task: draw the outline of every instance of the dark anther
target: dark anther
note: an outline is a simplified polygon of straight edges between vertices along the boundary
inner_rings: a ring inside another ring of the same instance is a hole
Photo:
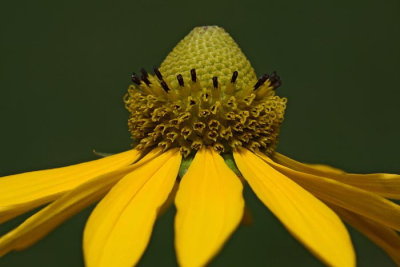
[[[143,77],[148,78],[148,74],[146,70],[143,68],[142,67],[141,72]]]
[[[167,92],[167,94],[170,90],[170,89],[164,80],[163,79],[160,83],[165,92]]]
[[[196,74],[196,70],[195,69],[191,69],[190,71],[191,75],[191,80],[194,82],[196,82],[197,79]]]
[[[214,88],[218,88],[218,77],[213,77],[212,79]]]
[[[143,73],[141,77],[141,78],[146,85],[149,86],[151,83],[148,79]]]
[[[269,79],[271,83],[272,84],[280,79],[280,78],[277,74],[275,70],[270,76]]]
[[[210,131],[208,134],[208,136],[210,139],[214,139],[218,137],[218,133],[214,131]]]
[[[274,89],[275,89],[279,88],[282,84],[282,81],[280,80],[277,81],[272,84],[272,85]]]
[[[214,146],[213,146],[215,150],[219,153],[220,153],[224,152],[224,148],[223,145],[219,144],[214,144]]]
[[[277,74],[275,70],[271,75],[271,77],[269,79],[271,83],[271,86],[275,89],[281,86],[282,82],[280,78]]]
[[[159,80],[163,80],[163,77],[161,73],[158,69],[159,68],[154,67],[154,72]]]
[[[204,129],[205,128],[205,124],[201,122],[196,122],[198,123],[195,123],[193,127],[195,128],[193,129]]]
[[[231,83],[235,83],[236,80],[238,76],[238,71],[234,71],[232,75],[231,82]]]
[[[264,74],[264,75],[260,77],[256,84],[254,86],[254,90],[258,89],[261,85],[262,86],[269,77],[269,75],[268,74]]]
[[[179,85],[183,87],[184,86],[184,82],[183,78],[181,74],[179,74],[178,73],[177,78]]]
[[[140,85],[141,81],[140,80],[136,75],[135,73],[132,73],[131,78],[132,82],[138,85]]]

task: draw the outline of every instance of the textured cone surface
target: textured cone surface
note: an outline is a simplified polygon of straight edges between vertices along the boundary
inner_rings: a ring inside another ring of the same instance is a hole
[[[185,80],[190,80],[190,69],[196,69],[197,77],[203,87],[212,87],[212,79],[215,75],[222,86],[230,81],[233,71],[239,71],[239,78],[237,82],[237,88],[243,88],[249,86],[254,85],[257,80],[255,72],[251,65],[239,47],[229,34],[223,28],[216,26],[195,27],[183,40],[182,39],[161,64],[160,69],[164,76],[164,79],[173,87],[178,87],[176,76],[181,73]]]

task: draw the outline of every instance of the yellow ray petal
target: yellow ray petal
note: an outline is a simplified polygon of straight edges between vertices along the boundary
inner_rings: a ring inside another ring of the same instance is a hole
[[[320,164],[315,164],[305,163],[303,164],[315,170],[317,170],[323,172],[333,173],[338,174],[342,174],[346,173],[346,172],[338,168],[333,167],[328,165]]]
[[[400,175],[383,173],[365,174],[356,174],[346,173],[338,169],[324,165],[315,164],[306,164],[296,161],[276,152],[274,158],[275,161],[285,166],[299,171],[330,178],[351,185],[373,192],[385,197],[396,199],[400,199]]]
[[[89,205],[97,200],[104,195],[106,190],[110,188],[116,181],[122,177],[129,167],[123,167],[123,169],[99,176],[79,186],[74,190],[71,191],[30,217],[19,226],[6,234],[0,238],[0,257],[12,250],[21,250],[31,245],[40,239],[64,221]]]
[[[23,249],[31,245],[39,240],[67,219],[104,196],[109,189],[120,179],[127,173],[141,166],[155,157],[160,154],[158,149],[150,152],[140,161],[134,165],[122,167],[121,169],[96,177],[84,183],[73,190],[67,193],[41,210],[30,217],[20,225],[0,238],[0,257],[10,251]]]
[[[165,202],[162,205],[159,209],[158,212],[158,217],[159,217],[165,214],[172,205],[173,205],[176,195],[179,186],[179,182],[177,181],[176,180],[172,190],[169,195]]]
[[[171,149],[148,163],[130,173],[118,182],[106,196],[97,206],[91,215],[87,223],[84,233],[84,251],[86,267],[108,267],[112,266],[125,267],[129,267],[135,265],[140,258],[146,247],[149,240],[154,222],[157,216],[158,210],[164,203],[173,188],[178,172],[181,160],[181,155],[177,149]]]
[[[34,208],[54,200],[61,195],[71,190],[81,184],[100,175],[116,170],[133,162],[141,155],[137,150],[130,150],[128,151],[100,159],[70,166],[53,169],[37,171],[7,176],[0,178],[0,223],[10,219]]]
[[[346,222],[362,233],[366,236],[377,245],[383,249],[393,260],[400,267],[400,235],[395,231],[383,225],[368,219],[362,216],[339,207],[330,205],[332,209]]]
[[[308,248],[314,254],[330,266],[344,267],[349,266],[355,266],[355,257],[351,241],[345,227],[336,214],[318,199],[291,180],[264,162],[264,161],[248,150],[243,149],[238,152],[234,152],[234,159],[239,169],[258,197],[278,218],[292,234]]]
[[[177,210],[177,214],[175,220],[175,244],[179,263],[181,267],[199,267],[203,266],[219,251],[223,244],[240,222],[243,214],[244,204],[242,196],[242,183],[224,162],[223,158],[210,148],[204,148],[197,152],[194,159],[185,175],[182,179],[178,190],[175,203]]]
[[[319,198],[326,202],[333,204],[352,211],[374,220],[394,229],[400,230],[400,206],[378,195],[356,187],[328,178],[290,169],[273,161],[265,155],[259,154],[262,159],[280,172],[289,177]]]

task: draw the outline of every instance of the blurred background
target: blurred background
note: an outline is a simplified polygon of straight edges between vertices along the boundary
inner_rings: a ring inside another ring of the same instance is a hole
[[[0,15],[0,123],[0,175],[67,165],[97,158],[91,151],[116,152],[128,149],[131,145],[126,123],[128,115],[122,104],[122,98],[130,82],[130,73],[143,67],[150,69],[161,62],[174,45],[194,27],[204,25],[218,25],[224,27],[240,45],[259,75],[276,69],[284,82],[278,93],[289,98],[289,103],[278,151],[301,161],[328,164],[354,172],[385,172],[400,173],[399,151],[400,79],[400,2],[396,0],[333,1],[245,0],[216,1],[212,0],[190,1],[133,0],[129,1],[33,1],[4,1]],[[246,189],[245,197],[254,217],[253,225],[240,227],[213,262],[210,267],[269,266],[323,266],[311,254],[292,238],[268,210]],[[10,254],[0,259],[0,267],[43,266],[82,266],[81,238],[85,221],[93,207],[89,207],[28,250]],[[157,222],[151,242],[139,266],[177,266],[173,248],[173,208]],[[351,229],[359,266],[395,266],[379,248]],[[0,226],[1,234],[20,223],[26,215]]]

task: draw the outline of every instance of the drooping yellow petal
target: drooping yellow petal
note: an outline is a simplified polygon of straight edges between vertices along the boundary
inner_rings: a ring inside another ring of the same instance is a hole
[[[12,250],[21,250],[31,245],[43,237],[61,223],[78,212],[97,200],[104,195],[106,190],[109,189],[116,180],[120,179],[129,167],[123,167],[123,169],[99,176],[79,186],[74,190],[67,193],[60,198],[30,217],[19,226],[6,234],[0,238],[0,257]]]
[[[0,178],[0,223],[8,220],[41,205],[52,201],[65,193],[97,176],[116,170],[133,162],[140,156],[140,152],[136,150],[131,150],[100,159],[70,166],[53,169],[37,171],[7,176]]]
[[[112,266],[125,267],[134,266],[140,258],[146,247],[151,234],[153,225],[157,216],[158,210],[166,200],[174,185],[178,172],[181,160],[181,155],[177,149],[170,149],[148,163],[138,168],[120,180],[97,206],[92,213],[87,223],[84,233],[84,254],[87,267],[108,267]]]
[[[346,173],[338,169],[324,165],[315,164],[306,164],[296,161],[276,152],[274,158],[276,162],[295,170],[329,178],[370,191],[385,197],[396,199],[400,199],[400,175],[383,173],[365,174],[356,174]]]
[[[175,202],[177,210],[177,214],[175,220],[175,245],[177,253],[178,261],[181,267],[200,267],[205,265],[220,249],[226,240],[231,234],[240,222],[243,214],[244,204],[242,196],[242,183],[224,162],[223,158],[210,148],[204,148],[197,152],[194,159],[187,172],[181,180]]]
[[[134,165],[122,167],[118,170],[96,177],[80,185],[76,188],[62,196],[58,199],[30,217],[17,227],[0,238],[0,257],[5,254],[13,250],[21,250],[35,243],[67,219],[104,196],[109,189],[120,179],[129,172],[141,166],[158,155],[160,151],[156,149],[150,152],[141,160]]]
[[[248,150],[243,149],[234,153],[234,159],[239,169],[260,200],[271,210],[290,232],[300,241],[314,254],[330,266],[344,267],[349,266],[355,266],[355,257],[351,241],[346,228],[334,212],[319,200],[300,186],[264,162],[264,161]]]
[[[159,217],[165,214],[172,205],[173,205],[176,195],[179,186],[179,182],[177,181],[175,181],[175,183],[167,199],[159,209],[158,212],[158,217]]]
[[[346,172],[338,168],[333,167],[328,165],[322,164],[317,164],[305,163],[303,164],[315,170],[323,172],[327,172],[331,173],[342,174],[346,173]]]
[[[366,236],[377,245],[383,249],[393,260],[400,267],[400,235],[395,231],[383,225],[368,219],[362,216],[339,207],[335,206],[331,206],[336,213],[346,222],[362,233]]]
[[[342,183],[336,180],[299,171],[297,171],[277,163],[264,155],[260,154],[258,155],[267,163],[302,186],[316,196],[324,201],[341,207],[347,209],[381,223],[396,230],[400,230],[400,206],[378,195],[348,184]]]

